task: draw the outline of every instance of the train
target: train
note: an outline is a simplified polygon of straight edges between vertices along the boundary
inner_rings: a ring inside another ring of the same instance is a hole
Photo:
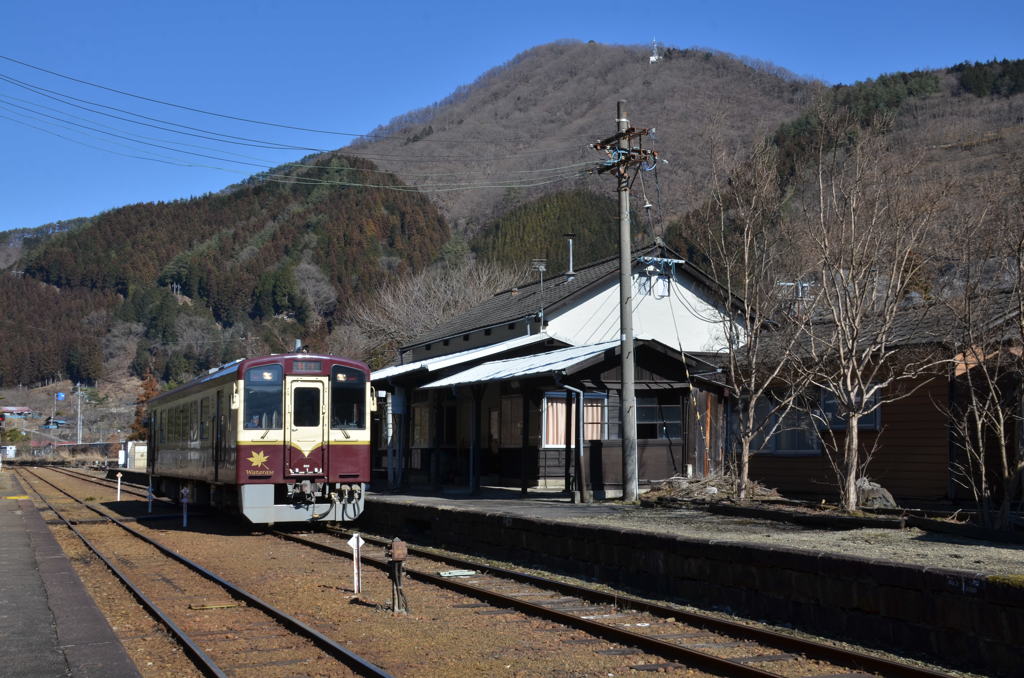
[[[149,430],[147,470],[154,494],[241,514],[254,524],[355,520],[362,512],[371,473],[370,419],[377,407],[366,364],[337,356],[292,352],[236,360],[147,401]]]

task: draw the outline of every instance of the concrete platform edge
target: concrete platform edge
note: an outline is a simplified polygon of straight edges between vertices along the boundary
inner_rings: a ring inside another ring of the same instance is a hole
[[[46,592],[47,603],[53,615],[59,646],[64,655],[72,676],[76,678],[134,677],[140,674],[107,620],[96,605],[72,565],[31,500],[20,500],[20,504],[41,579]]]

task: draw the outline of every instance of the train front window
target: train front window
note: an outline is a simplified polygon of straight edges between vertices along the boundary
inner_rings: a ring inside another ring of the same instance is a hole
[[[281,365],[265,365],[247,370],[244,382],[244,429],[280,429],[282,425],[283,381],[283,369]]]
[[[365,415],[366,387],[365,376],[362,371],[347,367],[335,365],[332,370],[331,389],[331,429],[364,429]]]
[[[320,389],[313,387],[295,387],[293,398],[293,422],[295,427],[315,427],[320,425]]]

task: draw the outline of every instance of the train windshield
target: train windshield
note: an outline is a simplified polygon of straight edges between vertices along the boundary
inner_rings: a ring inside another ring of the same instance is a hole
[[[362,429],[365,425],[365,407],[366,395],[365,376],[362,371],[344,366],[336,365],[332,368],[331,389],[331,429]]]
[[[281,365],[268,365],[251,368],[246,373],[244,382],[244,429],[280,429],[282,425],[283,381],[283,369]]]

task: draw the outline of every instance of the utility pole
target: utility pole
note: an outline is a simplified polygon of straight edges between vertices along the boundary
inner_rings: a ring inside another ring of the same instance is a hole
[[[632,180],[630,168],[641,164],[649,158],[656,159],[657,154],[638,145],[634,147],[634,140],[640,141],[650,130],[630,128],[625,109],[625,101],[619,100],[617,106],[617,134],[592,145],[596,150],[605,150],[610,158],[596,172],[615,172],[619,202],[620,315],[622,374],[621,394],[622,420],[622,458],[623,500],[636,502],[639,493],[638,482],[638,456],[635,387],[635,364],[632,307],[632,268],[629,191]]]

